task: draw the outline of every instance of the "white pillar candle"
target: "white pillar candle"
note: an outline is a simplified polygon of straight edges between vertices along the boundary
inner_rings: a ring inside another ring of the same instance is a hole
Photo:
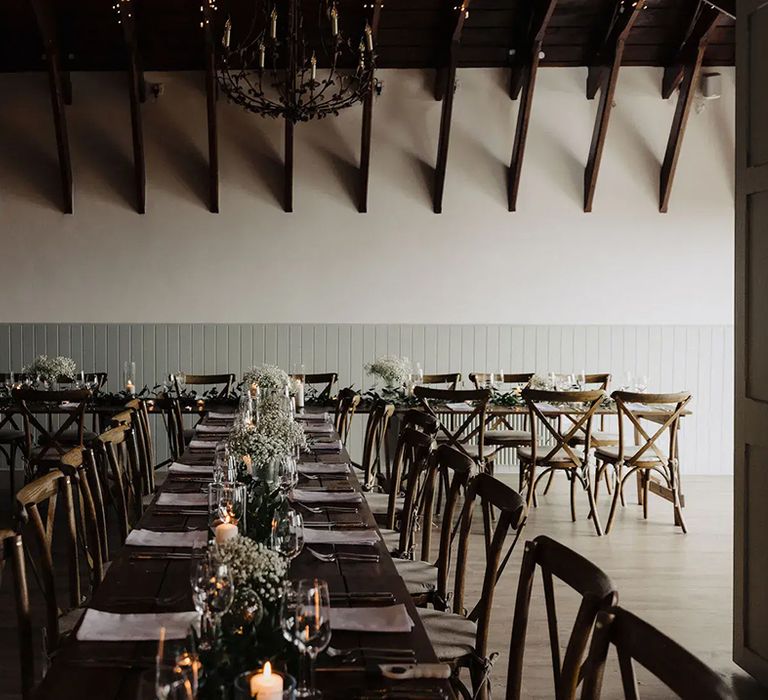
[[[130,380],[127,380],[125,388],[127,393],[131,395],[135,395],[135,387],[134,383]]]
[[[236,524],[224,522],[216,526],[215,531],[215,539],[217,544],[222,544],[237,537],[238,533],[238,528]]]
[[[282,700],[283,696],[284,680],[280,674],[273,674],[270,662],[266,662],[263,672],[257,673],[251,676],[250,683],[251,696],[260,700]]]
[[[305,404],[304,387],[304,383],[302,380],[298,380],[297,384],[296,399],[296,406],[297,410],[303,410]]]

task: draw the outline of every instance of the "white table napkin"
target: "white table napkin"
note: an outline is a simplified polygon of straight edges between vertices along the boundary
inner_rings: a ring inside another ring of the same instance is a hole
[[[296,415],[295,419],[298,421],[311,422],[326,422],[328,418],[328,413],[309,413],[307,414],[302,414]]]
[[[188,635],[191,625],[197,627],[199,623],[199,615],[196,611],[155,613],[125,614],[111,613],[88,608],[84,616],[75,638],[81,641],[150,641],[159,639],[161,626],[166,628],[166,639],[183,639]]]
[[[208,507],[208,498],[207,494],[201,493],[173,493],[165,492],[161,493],[157,501],[157,505],[162,506],[192,507],[199,506]]]
[[[211,440],[199,440],[193,439],[188,443],[187,447],[191,449],[198,449],[209,450],[214,451],[217,443]]]
[[[357,492],[312,491],[304,489],[296,489],[291,492],[291,498],[296,501],[319,503],[359,503],[362,499],[361,495]]]
[[[301,474],[321,475],[326,474],[349,474],[349,466],[345,463],[306,462],[298,464],[298,472]]]
[[[207,542],[207,532],[202,530],[197,531],[181,532],[154,531],[143,529],[134,529],[129,534],[125,542],[126,545],[134,546],[157,547],[189,547],[204,546]]]
[[[231,430],[231,426],[225,425],[221,425],[201,423],[196,426],[196,432],[203,434],[228,434]]]
[[[212,476],[214,468],[214,465],[188,465],[174,462],[170,466],[168,470],[170,474],[176,474],[193,476],[195,475]]]
[[[454,411],[466,411],[473,408],[473,405],[467,402],[459,402],[455,403],[445,403],[446,407]]]
[[[306,544],[362,545],[374,545],[378,543],[380,539],[378,532],[374,530],[327,530],[308,527],[304,529],[304,540]]]
[[[342,444],[340,440],[334,441],[311,441],[309,445],[310,449],[316,452],[340,452],[342,448]]]
[[[331,607],[331,626],[333,630],[360,632],[402,632],[407,633],[411,631],[414,625],[403,603],[389,606],[365,607]]]
[[[228,413],[209,411],[207,415],[210,419],[216,420],[229,421],[234,422],[235,418],[235,413]]]

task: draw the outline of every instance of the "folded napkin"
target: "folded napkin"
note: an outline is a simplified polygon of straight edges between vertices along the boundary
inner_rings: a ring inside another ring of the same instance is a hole
[[[210,419],[215,420],[227,421],[234,422],[235,418],[235,413],[229,412],[227,413],[210,411],[206,414]]]
[[[210,440],[199,440],[193,439],[188,443],[187,447],[191,449],[215,450],[217,442]]]
[[[331,629],[341,631],[366,632],[410,632],[414,625],[403,603],[389,606],[365,607],[331,607]]]
[[[156,613],[124,614],[110,613],[89,608],[85,614],[75,637],[81,641],[145,641],[158,640],[160,636],[160,628],[164,627],[166,631],[166,639],[183,639],[188,635],[190,627],[199,625],[199,615],[196,611]]]
[[[334,426],[328,423],[312,422],[304,428],[306,432],[312,434],[331,434],[334,430]]]
[[[315,441],[311,441],[309,446],[312,451],[319,452],[340,452],[342,449],[342,444],[340,440],[330,441],[319,440]]]
[[[159,547],[191,547],[204,546],[207,542],[207,532],[202,530],[185,532],[161,532],[143,529],[135,529],[131,531],[126,539],[125,544],[132,546]]]
[[[63,401],[61,402],[60,403],[60,407],[64,409],[73,409],[79,406],[79,402]]]
[[[212,476],[214,468],[214,465],[188,465],[174,462],[170,466],[168,470],[170,474],[176,474],[192,476],[197,475],[208,476]]]
[[[380,540],[377,530],[330,530],[318,529],[307,527],[304,531],[304,540],[306,544],[362,545],[376,545]]]
[[[291,498],[296,501],[319,503],[357,503],[361,502],[362,498],[358,492],[352,491],[345,492],[323,491],[313,491],[305,489],[297,489],[292,490]]]
[[[454,411],[465,411],[473,408],[473,405],[467,402],[459,402],[455,403],[446,403],[446,407]]]
[[[298,463],[298,472],[301,474],[323,475],[338,474],[349,474],[349,468],[347,463],[342,463],[304,462],[306,463]]]
[[[328,414],[324,413],[312,413],[308,414],[300,414],[295,416],[295,420],[299,421],[310,422],[326,422],[328,418]]]
[[[176,493],[162,492],[157,501],[157,506],[172,506],[183,507],[208,506],[208,496],[204,493]]]
[[[204,434],[206,433],[211,434],[228,434],[231,430],[231,426],[227,425],[217,425],[213,424],[201,423],[196,426],[196,432]]]

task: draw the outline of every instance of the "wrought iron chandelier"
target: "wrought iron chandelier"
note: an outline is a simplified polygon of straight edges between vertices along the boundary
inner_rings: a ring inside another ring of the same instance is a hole
[[[254,113],[275,118],[282,117],[293,123],[334,115],[364,99],[373,88],[376,58],[373,31],[368,20],[359,29],[359,35],[345,33],[344,23],[336,0],[253,0],[252,14],[246,18],[228,16],[223,28],[218,74],[218,81],[221,89],[231,101]],[[311,17],[303,9],[317,5],[316,15]],[[370,5],[363,4],[364,11]]]

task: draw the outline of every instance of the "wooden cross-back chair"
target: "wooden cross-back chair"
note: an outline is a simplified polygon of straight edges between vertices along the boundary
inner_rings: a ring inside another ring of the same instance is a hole
[[[133,427],[136,443],[136,448],[142,480],[142,495],[154,494],[156,484],[155,477],[155,466],[154,447],[151,432],[148,409],[145,402],[139,399],[134,399],[126,404],[126,410],[114,415],[111,420],[112,426],[127,425]]]
[[[186,446],[183,420],[183,416],[179,399],[175,397],[164,396],[154,399],[154,406],[155,410],[161,413],[165,427],[167,436],[169,450],[171,457],[163,463],[156,466],[162,466],[173,461],[178,461],[184,452]]]
[[[492,375],[498,381],[504,384],[524,385],[529,383],[535,373],[504,373],[503,376],[499,373],[479,372],[473,372],[468,375],[469,379],[477,389],[490,388],[490,383]]]
[[[326,373],[296,374],[291,375],[292,377],[302,379],[305,385],[313,388],[314,393],[313,400],[321,403],[326,403],[332,400],[339,375],[335,372],[328,372]]]
[[[492,471],[493,450],[486,450],[485,437],[487,408],[491,393],[489,389],[459,390],[442,389],[423,386],[415,386],[414,393],[426,411],[438,420],[437,441],[450,445],[473,459],[481,469]],[[448,404],[466,404],[466,413],[453,411]]]
[[[17,631],[21,678],[22,700],[31,700],[34,683],[34,648],[32,634],[31,610],[24,555],[22,536],[12,530],[0,529],[0,585],[2,581],[6,562],[10,562],[13,575],[14,596],[16,607]]]
[[[62,455],[74,446],[83,446],[85,434],[84,422],[86,402],[93,396],[91,390],[81,389],[58,391],[45,391],[23,388],[13,390],[13,396],[18,413],[22,416],[25,434],[26,476],[27,480],[56,466]],[[44,426],[40,419],[44,413],[39,412],[35,408],[50,406],[63,417],[58,428],[54,428],[49,420]],[[35,432],[38,440],[35,445]]]
[[[600,700],[607,655],[611,645],[615,646],[618,657],[623,690],[623,697],[627,700],[640,700],[640,695],[632,661],[637,662],[665,685],[674,695],[682,700],[731,700],[736,696],[721,677],[698,658],[660,631],[632,613],[619,607],[598,614],[589,654],[589,672],[585,677],[581,700]]]
[[[46,652],[55,652],[61,640],[62,631],[74,624],[74,616],[80,612],[78,608],[84,600],[79,561],[77,523],[71,477],[56,468],[21,488],[16,495],[20,521],[26,533],[27,527],[33,531],[27,539],[27,548],[32,540],[36,546],[36,556],[30,556],[32,571],[40,586],[45,600],[46,618],[44,629]],[[68,586],[67,591],[67,606],[62,606],[57,592],[53,548],[54,536],[64,542]],[[63,522],[55,522],[59,504],[62,508]]]
[[[451,390],[457,390],[458,386],[461,382],[462,376],[460,372],[451,372],[447,373],[442,373],[424,374],[423,377],[418,380],[417,384],[420,386],[426,386],[445,385],[445,388]]]
[[[453,535],[451,524],[444,523],[438,562],[438,577],[433,609],[418,609],[438,658],[453,667],[452,684],[464,697],[485,700],[490,697],[490,673],[492,660],[488,652],[488,639],[495,588],[525,523],[526,513],[525,502],[519,494],[487,473],[480,473],[469,480],[466,486],[464,503],[458,522],[458,536],[452,590],[449,584]],[[486,534],[484,545],[485,563],[481,593],[475,606],[467,612],[465,606],[471,530],[474,512],[478,503],[482,513],[483,529]],[[460,668],[468,668],[472,682],[472,693],[468,691],[459,678]],[[503,552],[510,529],[517,534],[505,556]],[[458,500],[459,490],[455,489],[452,495]],[[496,516],[495,528],[493,522],[493,512]]]
[[[447,610],[447,577],[443,579],[444,589],[438,592],[438,576],[440,561],[449,557],[460,521],[455,518],[460,498],[476,468],[474,461],[466,455],[446,445],[441,445],[429,455],[426,465],[426,476],[422,479],[423,464],[416,465],[420,472],[411,487],[423,489],[421,512],[416,514],[415,523],[419,517],[423,523],[419,559],[405,559],[397,558],[393,560],[398,573],[404,581],[407,589],[418,605],[433,604],[439,610]],[[432,543],[432,518],[434,511],[436,486],[438,482],[446,484],[446,504],[443,513],[438,556],[434,563],[430,562]]]
[[[15,465],[19,451],[25,456],[26,436],[25,430],[19,427],[15,419],[17,415],[11,407],[0,416],[0,450],[8,466],[9,472],[9,482],[10,512],[13,512],[13,505],[15,501],[16,483]]]
[[[346,445],[353,417],[361,399],[360,394],[349,388],[344,388],[339,391],[335,405],[334,422],[334,429],[339,435],[343,444]]]
[[[109,473],[111,499],[116,509],[119,526],[120,539],[123,543],[132,527],[142,514],[142,479],[134,430],[131,426],[121,425],[110,429],[99,435],[94,444],[95,456],[102,466],[102,470]]]
[[[591,434],[593,417],[605,395],[602,390],[586,391],[551,391],[526,388],[522,394],[531,415],[531,445],[519,448],[518,453],[522,469],[526,469],[527,499],[529,507],[537,504],[536,489],[540,481],[555,471],[564,471],[570,482],[570,503],[572,520],[576,521],[575,495],[577,482],[587,491],[590,509],[589,515],[598,535],[602,534],[599,516],[595,505],[589,470],[589,458],[591,446]],[[548,419],[543,410],[553,404],[565,404],[573,407],[571,419],[564,429],[562,421]],[[586,440],[582,446],[572,445],[572,438],[580,432],[584,434]],[[539,443],[541,428],[549,439],[550,443]],[[537,474],[537,467],[543,467],[542,471]]]
[[[647,519],[648,495],[652,473],[658,474],[671,493],[675,522],[686,533],[687,529],[682,513],[683,503],[680,487],[678,436],[681,418],[692,397],[689,392],[661,394],[652,394],[617,391],[611,395],[616,402],[619,419],[619,438],[617,446],[601,446],[595,452],[595,458],[601,462],[603,471],[609,464],[615,468],[615,486],[606,532],[610,531],[615,517],[617,506],[627,478],[636,473],[640,473],[643,497],[643,517]],[[654,420],[650,429],[643,425],[643,409],[663,409],[664,405],[670,407],[662,412],[662,417]],[[668,439],[666,450],[660,445],[665,435]]]
[[[520,573],[512,628],[506,694],[506,700],[520,700],[521,694],[525,650],[532,593],[536,569],[540,570],[543,583],[554,683],[554,700],[576,700],[578,688],[587,667],[585,659],[596,618],[599,612],[616,604],[618,595],[612,582],[604,572],[584,557],[560,543],[546,536],[541,535],[526,543]],[[581,602],[562,659],[553,578],[562,581],[581,596]]]
[[[431,451],[437,431],[437,422],[433,415],[414,409],[410,409],[402,415],[392,466],[391,474],[387,484],[387,497],[386,528],[394,529],[397,516],[398,499],[405,495],[414,463],[419,463],[423,455],[423,450],[427,448]],[[419,476],[421,471],[416,471],[413,476]],[[404,482],[406,487],[404,492],[403,486]]]
[[[233,388],[236,383],[236,375],[233,373],[221,373],[219,374],[184,374],[184,384],[196,386],[208,385],[220,389],[216,398],[227,398],[231,396]],[[178,397],[181,396],[183,390],[178,375],[173,374],[169,378]]]
[[[363,442],[363,456],[360,464],[353,463],[356,468],[360,469],[363,473],[362,487],[364,491],[371,491],[378,486],[385,476],[381,468],[381,457],[388,426],[395,409],[394,405],[381,400],[375,400],[369,410]]]

